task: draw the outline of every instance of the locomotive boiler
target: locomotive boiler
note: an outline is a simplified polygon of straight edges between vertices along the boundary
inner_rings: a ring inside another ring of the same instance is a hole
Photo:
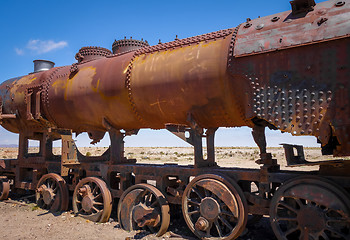
[[[36,60],[34,73],[4,81],[0,87],[0,124],[9,131],[19,133],[18,159],[0,159],[0,200],[7,199],[10,190],[23,189],[36,191],[37,205],[51,211],[67,210],[71,194],[73,210],[76,214],[93,221],[104,222],[109,219],[112,209],[113,199],[118,199],[118,218],[123,230],[145,228],[160,236],[166,232],[170,221],[170,205],[180,205],[187,225],[198,238],[234,239],[240,236],[248,223],[268,214],[277,239],[350,239],[350,166],[348,161],[342,159],[330,161],[309,162],[305,159],[302,146],[283,144],[288,166],[319,165],[319,171],[281,171],[278,163],[266,149],[265,128],[301,135],[315,136],[321,145],[323,154],[341,157],[350,155],[350,94],[349,87],[350,65],[350,2],[332,0],[316,4],[313,0],[293,0],[289,11],[247,21],[233,28],[151,46],[144,40],[124,39],[113,42],[113,51],[99,47],[82,47],[76,55],[77,62],[69,66],[57,67],[50,61]],[[167,129],[194,147],[194,164],[189,166],[141,164],[124,156],[124,136],[135,134],[142,128]],[[253,138],[260,150],[259,169],[226,168],[218,167],[215,161],[214,132],[220,127],[236,127],[251,126]],[[99,142],[108,131],[111,141],[110,148],[100,156],[84,156],[78,150],[72,138],[72,133],[87,132],[93,143]],[[62,140],[62,154],[58,156],[52,153],[52,142],[56,140]],[[28,152],[28,143],[32,139],[40,141],[39,153]],[[207,157],[204,159],[202,139],[206,139]]]

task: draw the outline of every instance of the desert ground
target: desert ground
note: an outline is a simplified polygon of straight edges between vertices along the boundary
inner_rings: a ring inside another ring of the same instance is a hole
[[[21,239],[127,239],[196,239],[194,235],[188,230],[182,218],[181,212],[172,216],[172,222],[167,233],[161,237],[157,238],[151,233],[142,231],[134,232],[126,232],[121,229],[116,219],[116,210],[114,210],[109,222],[101,224],[94,223],[79,217],[75,217],[72,211],[60,213],[51,213],[41,209],[36,206],[32,192],[25,196],[10,195],[10,199],[6,201],[0,202],[0,239],[4,240]],[[136,159],[140,163],[155,163],[159,164],[170,163],[175,163],[181,165],[193,164],[193,152],[192,148],[162,147],[149,148],[138,147],[140,148],[125,148],[125,156],[131,159]],[[260,168],[255,162],[259,157],[259,153],[258,148],[226,147],[218,147],[216,150],[216,160],[219,166],[226,167]],[[270,226],[268,217],[265,217],[254,225],[248,227],[238,239],[245,240],[273,240],[275,238]],[[305,158],[310,161],[318,161],[333,158],[321,156],[320,148],[305,148]],[[282,169],[292,169],[286,166],[283,148],[269,148],[268,151],[271,152],[274,158],[278,159]],[[0,148],[0,158],[7,159],[16,158],[17,154],[17,148]],[[79,149],[84,155],[101,155],[107,148],[84,147]],[[295,170],[318,170],[317,166],[303,166],[292,168]],[[54,148],[54,154],[60,154],[60,148]],[[36,148],[30,148],[30,151],[35,152],[39,150]]]

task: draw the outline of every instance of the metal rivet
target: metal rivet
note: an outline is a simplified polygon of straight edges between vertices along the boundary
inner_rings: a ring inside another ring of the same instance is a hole
[[[264,24],[260,24],[255,27],[257,28],[255,29],[260,30],[264,28]]]
[[[344,5],[345,5],[345,1],[338,1],[335,5],[336,7],[340,7]]]
[[[277,16],[273,17],[271,20],[272,22],[276,22],[281,18]]]

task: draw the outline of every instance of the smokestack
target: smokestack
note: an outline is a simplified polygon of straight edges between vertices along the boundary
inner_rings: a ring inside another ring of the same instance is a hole
[[[54,67],[55,63],[51,61],[45,60],[36,60],[32,61],[34,62],[34,73],[40,72],[42,71],[46,71]]]

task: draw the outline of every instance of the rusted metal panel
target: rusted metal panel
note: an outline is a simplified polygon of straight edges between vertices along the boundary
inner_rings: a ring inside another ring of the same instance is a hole
[[[269,16],[256,19],[243,24],[238,32],[234,53],[235,57],[239,57],[266,52],[274,51],[312,44],[319,42],[328,41],[332,39],[343,38],[349,36],[350,32],[350,28],[348,21],[350,18],[350,4],[348,3],[340,6],[336,6],[337,1],[328,1],[320,3],[315,6],[313,11],[293,15],[291,11],[276,14]]]
[[[191,39],[184,39],[182,44],[178,44],[177,41],[168,44],[168,46],[159,46],[159,51],[156,47],[152,52],[147,49],[142,50],[143,54],[138,55],[133,62],[130,83],[130,93],[138,115],[142,117],[144,123],[155,128],[164,128],[166,123],[188,124],[187,117],[188,113],[192,113],[195,120],[203,127],[232,126],[244,125],[244,121],[238,113],[239,109],[234,107],[241,104],[234,99],[234,88],[226,74],[227,52],[231,39],[231,34],[226,37],[220,37],[200,42],[201,36],[195,41],[191,42]],[[226,88],[231,89],[226,92]]]
[[[76,72],[70,73],[70,66],[57,71],[48,84],[46,95],[47,99],[46,108],[48,115],[58,126],[75,131],[80,132],[91,130],[107,131],[102,124],[105,117],[111,124],[117,128],[131,129],[138,128],[138,122],[135,118],[131,108],[129,104],[127,91],[125,87],[126,70],[128,66],[133,53],[129,53],[116,57],[105,58],[85,63],[79,64]]]

